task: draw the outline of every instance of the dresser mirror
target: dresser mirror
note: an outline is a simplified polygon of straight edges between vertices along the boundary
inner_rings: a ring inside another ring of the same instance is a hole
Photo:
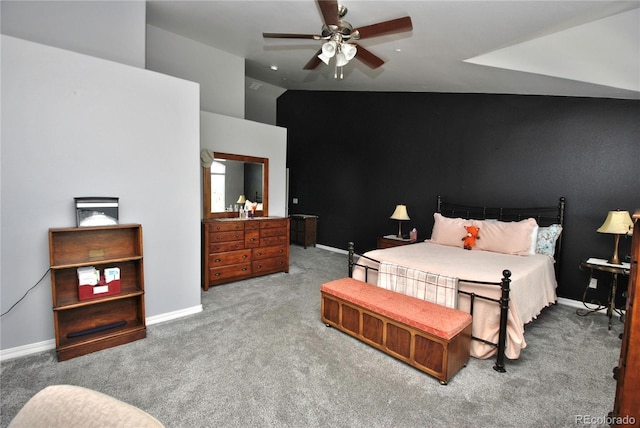
[[[254,216],[268,216],[268,158],[264,158],[242,155],[214,152],[204,150],[201,154],[201,161],[203,173],[203,219],[228,218],[240,217],[240,212],[245,206],[244,199],[258,205]]]

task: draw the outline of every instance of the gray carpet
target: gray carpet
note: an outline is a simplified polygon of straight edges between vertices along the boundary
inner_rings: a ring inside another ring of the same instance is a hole
[[[544,310],[540,317],[525,329],[528,346],[517,361],[507,361],[507,373],[501,374],[491,369],[495,361],[473,359],[444,387],[437,380],[334,329],[328,328],[320,321],[320,284],[346,275],[347,256],[322,249],[291,246],[291,272],[222,285],[203,293],[203,313],[148,327],[148,338],[64,362],[57,362],[54,350],[1,363],[1,427],[5,427],[30,396],[50,384],[73,384],[95,389],[146,410],[169,427],[428,427],[432,426],[475,427],[575,427],[577,414],[603,419],[612,408],[616,389],[611,370],[618,362],[622,324],[616,321],[612,330],[607,331],[607,318],[601,313],[578,318],[572,308],[558,305]]]

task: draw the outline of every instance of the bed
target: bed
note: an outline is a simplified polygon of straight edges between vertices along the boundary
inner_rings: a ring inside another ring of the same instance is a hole
[[[353,243],[349,243],[349,276],[385,288],[469,312],[473,317],[471,356],[485,360],[496,354],[496,371],[505,371],[505,358],[516,359],[527,345],[524,336],[524,326],[536,318],[544,308],[556,302],[557,277],[561,269],[560,260],[566,198],[560,198],[556,205],[527,208],[495,208],[448,203],[438,196],[431,239],[407,245],[369,251],[360,256],[355,254]],[[464,225],[479,225],[480,231],[476,246],[471,251],[463,248],[462,241],[466,233]]]

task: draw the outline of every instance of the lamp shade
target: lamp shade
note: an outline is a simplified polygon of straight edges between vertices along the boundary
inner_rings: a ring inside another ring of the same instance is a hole
[[[246,202],[246,198],[244,194],[243,194],[241,195],[240,195],[236,203],[244,203]]]
[[[337,48],[337,44],[336,42],[332,40],[327,42],[322,45],[322,54],[323,54],[328,57],[333,57],[336,53]]]
[[[394,220],[410,220],[407,210],[406,205],[398,204],[400,205],[397,205],[393,213],[390,218]]]
[[[341,48],[341,50],[344,55],[346,60],[349,61],[354,58],[357,52],[357,50],[356,46],[352,44],[344,43]]]
[[[609,211],[607,216],[604,222],[596,231],[600,233],[617,234],[627,234],[631,231],[633,227],[633,223],[630,215],[628,211],[622,211],[619,210],[615,211]]]

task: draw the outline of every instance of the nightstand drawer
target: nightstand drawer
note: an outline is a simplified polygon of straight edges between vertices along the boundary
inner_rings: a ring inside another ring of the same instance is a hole
[[[408,239],[401,239],[385,237],[377,237],[377,248],[380,249],[388,248],[406,245],[412,244],[418,241],[411,241]]]

